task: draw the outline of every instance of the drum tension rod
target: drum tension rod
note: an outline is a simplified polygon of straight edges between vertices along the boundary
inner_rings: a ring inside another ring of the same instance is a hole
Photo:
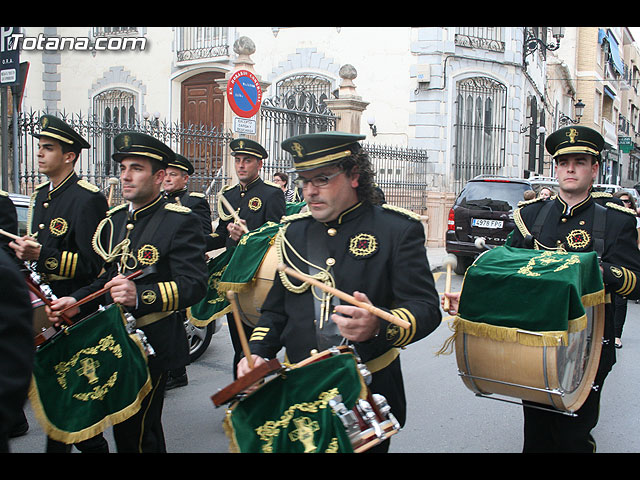
[[[578,415],[574,412],[568,412],[554,409],[550,408],[546,408],[538,405],[525,405],[524,403],[497,397],[488,396],[480,393],[476,393],[475,396],[493,400],[500,401],[505,403],[509,403],[526,407],[560,414],[572,417],[577,417]]]

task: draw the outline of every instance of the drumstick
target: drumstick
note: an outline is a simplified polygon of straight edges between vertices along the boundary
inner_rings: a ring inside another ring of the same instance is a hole
[[[450,254],[444,259],[443,264],[446,265],[447,273],[446,271],[445,289],[445,293],[451,293],[452,270],[455,266],[457,262],[455,255]],[[443,311],[448,312],[450,304],[450,300],[445,294],[444,300]]]
[[[112,206],[113,196],[114,191],[115,187],[119,182],[118,178],[112,177],[110,178],[109,178],[108,182],[110,186],[109,191],[108,202],[108,206],[111,207]]]
[[[70,309],[84,304],[106,293],[110,289],[106,288],[103,288],[70,305],[58,311],[59,315]],[[124,278],[131,281],[136,278],[142,274],[145,270],[138,270]]]
[[[23,238],[16,235],[2,229],[0,229],[0,234],[4,235],[15,240],[16,240]],[[40,247],[40,244],[34,241],[26,239],[25,242],[30,245],[34,247]]]
[[[26,280],[29,289],[48,306],[51,308],[51,301],[44,295],[40,289],[31,279],[27,277]],[[61,315],[61,319],[68,325],[72,325],[73,323],[67,315]]]
[[[236,223],[240,225],[244,232],[245,233],[249,233],[249,231],[245,224],[243,224],[239,221],[241,220],[239,216],[235,210],[221,192],[219,196],[223,204],[233,217],[235,219]]]
[[[235,298],[235,294],[232,290],[227,292],[227,297],[232,307],[234,320],[243,351],[244,354],[247,359],[250,369],[254,369],[254,364],[253,360],[243,326],[241,321],[237,303]]]
[[[412,325],[408,322],[379,308],[367,303],[359,301],[354,297],[342,291],[326,285],[312,277],[298,272],[280,263],[278,270],[311,284],[355,306],[366,309],[371,313],[381,318],[402,328],[407,329]]]

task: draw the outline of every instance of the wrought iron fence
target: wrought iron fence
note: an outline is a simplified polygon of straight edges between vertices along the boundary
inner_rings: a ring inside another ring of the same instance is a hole
[[[151,122],[128,119],[128,121],[107,121],[96,117],[62,113],[60,117],[82,135],[92,145],[89,150],[83,150],[76,164],[76,171],[78,175],[102,189],[106,194],[110,188],[109,178],[118,176],[118,166],[111,156],[114,151],[113,140],[117,134],[126,131],[136,131],[152,135],[186,157],[194,164],[195,172],[190,178],[189,190],[204,193],[213,201],[218,191],[230,181],[223,167],[232,135],[217,128],[206,128],[198,126],[185,126],[175,123]],[[20,113],[18,120],[18,136],[20,193],[30,194],[36,186],[47,179],[38,172],[37,157],[37,139],[32,135],[39,132],[40,126],[38,121],[43,112]],[[114,203],[120,203],[121,197],[120,187],[117,183],[113,192]]]
[[[102,189],[107,195],[110,188],[110,179],[118,176],[118,165],[112,158],[114,137],[122,131],[137,131],[152,135],[186,157],[194,164],[195,172],[190,178],[189,190],[204,193],[212,204],[221,188],[233,180],[226,175],[225,162],[229,161],[229,143],[234,136],[217,128],[143,121],[124,122],[106,121],[90,116],[63,113],[59,116],[80,133],[91,144],[91,148],[82,152],[76,166],[78,175]],[[426,209],[426,187],[433,182],[427,168],[428,158],[426,150],[384,146],[362,143],[372,161],[376,175],[376,182],[384,192],[388,202],[407,209],[420,212]],[[280,147],[281,141],[294,133],[331,130],[335,128],[335,118],[328,124],[326,115],[298,115],[285,109],[263,108],[263,126],[260,139],[271,154],[264,163],[262,175],[265,180],[271,180],[276,171],[290,171],[293,167],[292,157]],[[36,186],[46,180],[46,176],[39,174],[37,160],[37,139],[32,135],[39,132],[39,120],[41,112],[24,112],[19,115],[18,124],[19,173],[20,193],[31,194]],[[119,183],[115,183],[113,194],[114,205],[122,201]],[[265,116],[271,116],[273,121],[264,123]]]

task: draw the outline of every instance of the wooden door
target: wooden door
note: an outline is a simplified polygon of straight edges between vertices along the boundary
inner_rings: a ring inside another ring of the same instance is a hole
[[[219,79],[224,78],[224,72],[206,72],[194,76],[182,82],[181,117],[182,124],[185,129],[191,128],[193,132],[185,134],[182,140],[181,153],[193,163],[195,170],[196,177],[212,177],[222,166],[222,148],[218,143],[222,137],[217,135],[212,131],[222,133],[223,129],[224,109],[224,93],[217,83]],[[191,185],[197,190],[200,185]]]

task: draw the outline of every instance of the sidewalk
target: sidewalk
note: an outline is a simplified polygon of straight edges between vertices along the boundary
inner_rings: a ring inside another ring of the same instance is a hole
[[[441,271],[443,267],[443,262],[447,254],[445,247],[426,247],[427,251],[427,256],[430,268],[432,272]]]

